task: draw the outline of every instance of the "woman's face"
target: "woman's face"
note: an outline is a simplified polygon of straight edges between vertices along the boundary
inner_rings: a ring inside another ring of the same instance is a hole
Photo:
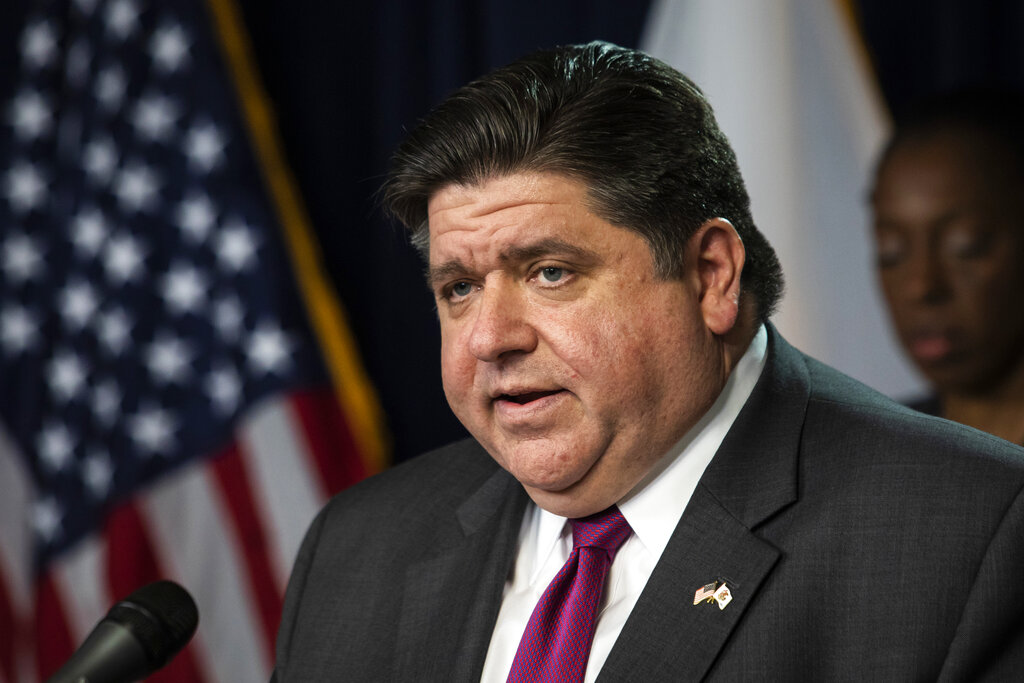
[[[985,392],[997,385],[1024,354],[1024,183],[1000,150],[991,150],[979,137],[949,132],[905,141],[893,150],[879,170],[872,198],[878,273],[891,316],[901,342],[920,370],[942,392]]]

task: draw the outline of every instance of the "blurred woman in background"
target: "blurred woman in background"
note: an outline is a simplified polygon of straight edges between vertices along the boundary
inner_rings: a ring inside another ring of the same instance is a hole
[[[1020,93],[980,91],[951,94],[925,102],[899,123],[878,164],[871,196],[879,277],[893,323],[903,347],[935,392],[911,403],[912,407],[976,427],[1019,444],[1024,444],[1024,98]]]

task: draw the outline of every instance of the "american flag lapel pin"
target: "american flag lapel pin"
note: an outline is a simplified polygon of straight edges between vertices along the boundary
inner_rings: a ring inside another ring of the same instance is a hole
[[[726,606],[730,603],[733,598],[732,594],[728,586],[723,582],[714,592],[712,597],[717,603],[720,610],[724,610]]]
[[[703,601],[709,601],[713,600],[718,584],[717,580],[707,584],[696,590],[693,604],[696,605]]]

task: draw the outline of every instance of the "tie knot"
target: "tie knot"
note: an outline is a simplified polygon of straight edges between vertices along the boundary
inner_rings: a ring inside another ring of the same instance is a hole
[[[573,531],[573,548],[588,547],[599,547],[605,549],[612,557],[633,531],[616,505],[605,510],[585,518],[569,520]]]

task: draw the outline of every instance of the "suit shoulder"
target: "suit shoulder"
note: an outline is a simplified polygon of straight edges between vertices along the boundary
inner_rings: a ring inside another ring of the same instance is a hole
[[[354,515],[369,517],[384,515],[392,517],[404,510],[452,509],[498,470],[497,464],[474,439],[465,439],[420,455],[360,482],[338,493],[327,503],[322,514],[329,516]]]
[[[828,443],[844,451],[849,465],[865,459],[880,459],[890,463],[921,463],[933,469],[937,475],[989,476],[1024,485],[1024,448],[987,433],[906,407],[842,373],[811,358],[807,358],[811,387],[805,431],[805,443]]]

